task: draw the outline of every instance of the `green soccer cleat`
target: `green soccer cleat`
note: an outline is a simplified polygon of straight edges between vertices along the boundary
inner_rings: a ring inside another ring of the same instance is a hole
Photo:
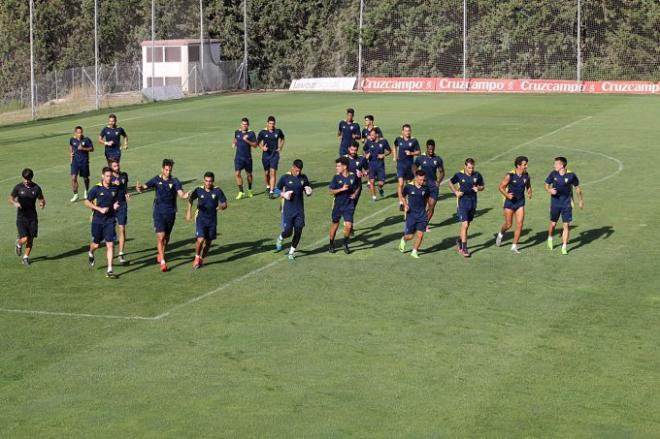
[[[402,253],[406,252],[405,251],[405,240],[403,238],[400,240],[399,247],[399,251]]]
[[[563,255],[568,255],[568,251],[567,248],[562,246],[561,253]]]
[[[287,255],[289,261],[294,261],[295,259],[295,258],[294,254],[290,253],[289,252],[288,257]]]
[[[253,193],[251,189],[248,189],[247,193],[247,197],[249,198],[253,198]]]
[[[106,274],[106,278],[112,279],[116,279],[117,277],[117,275],[112,271],[107,271]]]
[[[237,200],[241,200],[241,199],[245,198],[245,193],[243,192],[238,192],[238,193],[235,199]]]
[[[79,196],[76,192],[70,200],[70,202],[74,203],[75,202],[79,200]]]
[[[281,251],[283,247],[283,243],[282,238],[281,240],[279,236],[276,240],[276,250],[277,252]]]
[[[552,238],[548,238],[547,241],[547,245],[548,249],[553,250],[553,240]]]
[[[416,259],[418,259],[421,257],[418,254],[417,250],[412,250],[411,254],[411,258],[412,257]]]

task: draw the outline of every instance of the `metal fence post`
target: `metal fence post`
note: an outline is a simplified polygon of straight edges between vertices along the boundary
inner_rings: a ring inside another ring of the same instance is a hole
[[[248,85],[248,57],[247,22],[247,0],[243,0],[243,13],[244,35],[244,55],[243,64],[244,66],[243,71],[244,75],[243,82],[243,89],[247,89]]]
[[[581,66],[582,62],[581,45],[581,0],[577,0],[577,56],[576,77],[578,82],[582,81],[581,80]]]
[[[464,85],[466,80],[467,76],[467,0],[463,0],[463,64],[462,66]],[[465,84],[464,86],[467,88]]]
[[[99,68],[98,63],[98,0],[94,0],[94,46],[95,54],[95,109],[98,110],[99,108],[99,85],[98,72]]]
[[[364,0],[360,0],[359,21],[359,27],[358,50],[358,61],[357,84],[357,88],[361,90],[362,82],[362,59],[363,41],[362,37],[363,25],[363,18]]]
[[[36,116],[35,101],[35,88],[34,61],[34,55],[33,32],[33,15],[34,4],[33,0],[30,0],[29,4],[30,26],[30,66],[31,100],[31,112],[32,120],[35,120]]]

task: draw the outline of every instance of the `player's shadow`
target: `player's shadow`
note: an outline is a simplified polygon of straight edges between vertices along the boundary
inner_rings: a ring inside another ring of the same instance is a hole
[[[458,218],[455,212],[450,216],[439,223],[431,223],[436,227],[440,227],[447,226],[458,223]],[[480,209],[476,211],[474,217],[477,218],[486,214],[494,208],[488,207],[489,208]],[[438,211],[438,207],[436,205],[436,216]]]
[[[74,249],[71,249],[65,252],[58,254],[50,256],[40,256],[37,260],[37,258],[30,260],[33,262],[43,260],[58,260],[76,256],[86,255],[89,250],[89,242],[83,245]],[[97,261],[100,257],[105,261],[105,246],[103,243],[95,253]],[[128,243],[134,239],[129,238],[125,241]],[[117,248],[117,245],[114,246]]]
[[[424,248],[424,244],[422,244],[422,248],[423,253],[431,253],[438,252],[454,248],[456,248],[456,236],[452,236],[446,238],[430,247]],[[483,234],[480,232],[470,235],[470,239],[472,239],[480,236]]]
[[[474,254],[478,252],[494,246],[496,243],[496,236],[493,236],[492,238],[481,244],[478,244],[472,247],[469,247],[470,253]],[[510,230],[505,233],[503,240],[506,241],[502,244],[507,244],[506,240],[510,240],[513,236],[513,232]],[[523,237],[527,235],[531,232],[531,228],[522,228],[520,237]],[[468,237],[471,239],[473,236]]]
[[[272,239],[259,239],[259,240],[244,242],[238,242],[226,245],[220,244],[212,247],[207,258],[216,255],[227,255],[225,258],[204,264],[207,266],[235,261],[246,257],[274,250],[274,246],[272,244]],[[192,257],[191,260],[185,263],[192,262]]]
[[[570,250],[575,250],[594,241],[601,239],[608,239],[614,232],[613,226],[602,226],[602,227],[586,230],[581,232],[576,236],[569,241],[569,244],[573,244]]]
[[[312,189],[323,188],[329,189],[328,188],[330,184],[330,181],[318,181],[312,180],[311,182],[310,180],[310,184],[312,188]]]

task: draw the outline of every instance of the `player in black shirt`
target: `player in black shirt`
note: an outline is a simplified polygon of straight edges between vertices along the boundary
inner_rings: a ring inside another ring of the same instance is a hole
[[[45,207],[46,202],[40,187],[35,183],[31,182],[34,174],[32,170],[27,168],[22,171],[23,182],[14,187],[9,197],[9,203],[16,207],[17,211],[17,220],[18,238],[15,245],[16,256],[20,257],[23,252],[23,245],[25,249],[22,260],[24,265],[28,266],[30,263],[29,257],[32,249],[34,239],[38,234],[38,219],[36,205],[38,200],[41,210]]]

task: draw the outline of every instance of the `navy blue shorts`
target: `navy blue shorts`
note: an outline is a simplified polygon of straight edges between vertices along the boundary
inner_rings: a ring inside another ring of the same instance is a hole
[[[414,176],[412,169],[412,165],[399,164],[397,161],[397,178],[402,178],[405,180],[411,180],[415,177]]]
[[[253,165],[252,158],[240,157],[235,157],[234,163],[235,169],[235,171],[239,171],[244,170],[248,173],[252,173],[253,167]]]
[[[439,196],[439,185],[436,183],[432,184],[428,184],[429,191],[429,198],[435,200],[436,202]]]
[[[115,226],[115,219],[108,220],[103,223],[92,223],[91,227],[92,243],[99,244],[104,241],[107,243],[110,242],[114,242],[116,237]]]
[[[340,143],[339,152],[338,150],[339,156],[340,157],[342,157],[348,154],[348,149],[350,145],[351,144],[345,144],[347,145],[341,144]]]
[[[108,152],[106,150],[105,155],[107,161],[108,161],[112,159],[117,160],[119,163],[121,159],[121,151],[113,152],[112,151]]]
[[[404,230],[404,235],[411,235],[418,231],[425,232],[428,225],[427,217],[419,217],[407,216],[405,221]]]
[[[355,207],[355,203],[351,201],[351,203],[344,205],[339,206],[335,205],[332,210],[331,219],[333,223],[338,223],[342,217],[345,222],[353,222]]]
[[[457,208],[457,215],[460,222],[469,222],[473,221],[476,211],[476,202],[461,202],[459,198],[459,202]]]
[[[282,230],[285,231],[291,228],[303,228],[305,225],[305,218],[304,213],[282,213]]]
[[[196,220],[196,230],[195,235],[197,239],[203,238],[208,241],[216,240],[217,234],[217,221],[215,221],[204,219],[198,216]]]
[[[89,162],[80,162],[73,159],[70,166],[70,175],[74,176],[78,176],[85,178],[89,178],[90,174]]]
[[[268,171],[270,169],[278,170],[278,167],[280,156],[279,152],[274,154],[270,155],[263,154],[262,159],[262,163],[264,170],[264,171]]]
[[[369,163],[369,179],[375,181],[384,182],[386,177],[385,167],[385,163],[382,161],[375,161]]]
[[[118,225],[122,226],[126,226],[127,225],[128,215],[128,209],[127,204],[122,204],[116,212],[116,216]]]
[[[175,223],[176,217],[176,211],[162,211],[154,210],[153,214],[153,218],[154,228],[156,233],[164,233],[167,235],[171,234],[173,228]]]
[[[517,211],[519,209],[524,207],[525,205],[525,200],[523,196],[522,198],[518,199],[513,198],[515,199],[512,200],[506,199],[504,203],[504,209],[508,209],[513,211]]]
[[[559,204],[555,205],[556,204],[551,204],[550,215],[550,222],[558,222],[560,215],[563,223],[568,223],[572,222],[572,207],[570,204],[564,205]]]

